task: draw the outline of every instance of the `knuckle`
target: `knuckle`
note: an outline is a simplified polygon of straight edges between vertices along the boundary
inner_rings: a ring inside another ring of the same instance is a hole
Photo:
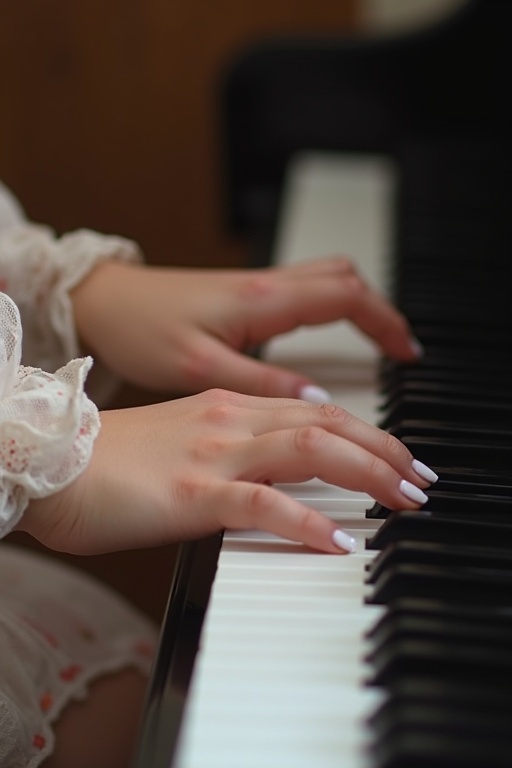
[[[208,423],[218,427],[223,427],[232,424],[236,417],[236,413],[237,409],[227,403],[218,403],[209,407],[205,415],[206,420]]]
[[[227,441],[219,438],[211,437],[204,437],[190,449],[190,457],[193,462],[204,464],[211,463],[220,457],[226,450]]]
[[[212,388],[203,391],[196,395],[196,399],[201,402],[201,408],[196,411],[198,417],[201,421],[213,426],[221,426],[229,425],[239,418],[240,411],[243,407],[243,396],[238,393],[220,388]]]
[[[272,511],[275,505],[274,491],[267,485],[254,484],[247,492],[246,509],[248,514],[255,522],[254,527],[258,527],[257,522],[259,519],[264,518]]]
[[[353,273],[345,276],[344,281],[345,288],[350,296],[354,302],[358,301],[366,292],[367,289],[365,284],[361,277],[355,273]]]
[[[304,507],[301,511],[298,517],[298,533],[301,540],[307,540],[308,536],[315,527],[315,522],[317,516],[313,509]]]
[[[322,416],[329,422],[333,422],[337,425],[346,425],[353,421],[353,416],[345,409],[333,403],[326,403],[318,405]]]
[[[294,433],[294,442],[296,451],[300,454],[309,454],[317,452],[325,442],[327,436],[325,430],[316,426],[305,426],[297,429]]]
[[[273,282],[270,275],[261,273],[263,274],[253,274],[242,279],[239,285],[238,292],[241,299],[257,299],[269,295],[273,290]]]
[[[377,456],[372,455],[367,459],[366,471],[371,481],[372,487],[376,484],[385,484],[388,478],[388,467],[385,461]]]
[[[407,448],[396,438],[387,432],[382,432],[383,447],[385,455],[389,457],[389,463],[399,462],[407,459],[409,452]],[[411,457],[410,456],[412,462],[412,455]]]
[[[182,475],[184,476],[179,477],[176,483],[173,483],[173,494],[179,504],[190,506],[195,504],[204,492],[204,483],[196,476],[192,477]]]
[[[339,275],[345,276],[349,274],[355,274],[356,270],[354,265],[350,258],[344,255],[341,255],[333,258],[333,264],[335,268]]]

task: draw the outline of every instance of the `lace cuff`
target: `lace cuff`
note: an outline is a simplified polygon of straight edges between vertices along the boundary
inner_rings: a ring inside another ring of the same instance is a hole
[[[142,254],[134,242],[120,237],[108,236],[84,229],[56,238],[50,228],[21,221],[0,231],[0,289],[13,298],[19,309],[23,325],[23,363],[51,371],[81,355],[69,293],[96,265],[107,260],[116,259],[131,262],[142,262]],[[105,403],[115,390],[120,381],[97,362],[88,382],[88,389],[97,402]]]
[[[41,498],[56,492],[73,481],[87,466],[100,425],[97,407],[84,395],[84,383],[92,362],[91,358],[75,359],[52,374],[33,368],[20,366],[22,333],[20,317],[16,305],[4,294],[0,294],[0,537],[6,535],[19,521],[31,498]]]

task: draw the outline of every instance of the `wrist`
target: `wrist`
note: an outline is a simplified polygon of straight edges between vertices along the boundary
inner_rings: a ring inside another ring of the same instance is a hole
[[[84,353],[94,353],[98,337],[110,308],[113,304],[113,298],[115,287],[119,282],[126,270],[131,270],[138,267],[113,260],[108,260],[97,265],[70,291],[69,295],[72,304],[75,326],[80,345]]]

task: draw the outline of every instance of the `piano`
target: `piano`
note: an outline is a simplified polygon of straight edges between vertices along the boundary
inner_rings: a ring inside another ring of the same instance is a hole
[[[282,489],[317,505],[357,539],[357,553],[347,556],[328,556],[260,532],[227,531],[212,538],[183,545],[178,559],[142,725],[136,768],[335,768],[509,768],[512,764],[512,695],[508,682],[512,664],[512,402],[510,264],[512,253],[510,118],[507,111],[512,5],[506,0],[472,0],[432,28],[392,40],[276,40],[255,47],[240,58],[227,77],[222,95],[225,124],[228,222],[233,231],[251,240],[254,264],[285,263],[345,249],[364,274],[402,307],[425,349],[424,360],[412,367],[381,359],[373,346],[346,323],[298,331],[273,341],[261,354],[309,372],[344,407],[396,435],[440,475],[422,511],[389,512],[368,497],[314,481]]]

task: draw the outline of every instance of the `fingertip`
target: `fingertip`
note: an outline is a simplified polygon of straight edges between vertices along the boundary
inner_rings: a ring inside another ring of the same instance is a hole
[[[428,496],[419,488],[412,483],[404,479],[400,480],[399,488],[400,492],[409,500],[421,505],[425,504],[428,500]]]
[[[420,476],[424,480],[431,484],[435,483],[439,478],[438,474],[425,464],[417,459],[413,459],[412,463],[412,467],[416,474]]]
[[[347,553],[351,553],[355,552],[356,548],[356,540],[351,536],[345,532],[340,529],[335,529],[332,534],[332,541],[337,548]]]
[[[313,384],[303,385],[299,390],[298,395],[299,399],[315,404],[321,404],[330,403],[332,400],[330,394],[323,388]]]
[[[421,343],[417,338],[413,336],[410,340],[409,344],[411,351],[416,359],[420,359],[424,357],[425,353],[424,347]]]

